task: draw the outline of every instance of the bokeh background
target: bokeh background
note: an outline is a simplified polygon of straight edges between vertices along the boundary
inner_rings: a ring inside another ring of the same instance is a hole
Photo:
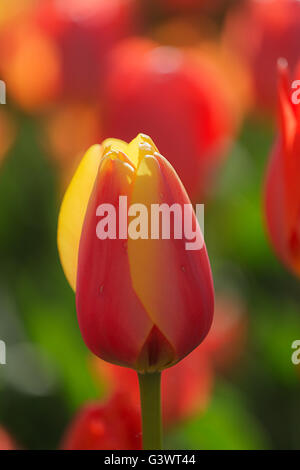
[[[165,448],[173,449],[300,449],[300,369],[291,363],[292,342],[300,337],[300,281],[286,270],[276,258],[266,235],[263,205],[263,189],[266,166],[277,131],[276,59],[286,57],[293,73],[300,58],[300,3],[293,0],[12,0],[0,4],[0,77],[7,86],[6,104],[0,104],[0,338],[7,344],[7,365],[0,365],[0,427],[11,436],[12,442],[0,445],[29,449],[55,449],[63,447],[64,438],[79,410],[90,401],[104,403],[109,393],[108,376],[90,355],[81,338],[76,318],[74,294],[64,276],[58,257],[56,241],[57,216],[63,192],[84,150],[107,137],[117,137],[129,141],[139,132],[148,133],[181,176],[193,202],[205,203],[205,237],[214,275],[217,305],[212,331],[193,359],[193,374],[183,373],[167,390],[178,394],[165,435]],[[115,426],[128,418],[114,411]],[[99,437],[98,448],[104,445]]]

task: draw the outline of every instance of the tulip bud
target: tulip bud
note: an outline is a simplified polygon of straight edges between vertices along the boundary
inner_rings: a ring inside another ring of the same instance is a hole
[[[300,148],[300,114],[296,104],[291,101],[292,89],[289,83],[286,65],[282,60],[280,66],[280,80],[279,91],[280,113],[279,135],[272,151],[266,177],[265,192],[265,210],[268,233],[275,252],[283,263],[296,274],[300,275],[300,249],[299,220],[300,198],[299,184],[300,164],[299,154]]]
[[[148,224],[153,204],[171,206],[176,203],[182,211],[187,208],[187,214],[196,230],[196,235],[202,235],[188,197],[177,175],[165,158],[161,156],[150,138],[141,134],[129,144],[112,139],[103,143],[102,151],[97,145],[90,149],[82,161],[65,196],[60,213],[58,231],[58,243],[62,263],[68,279],[76,291],[76,302],[79,325],[86,344],[95,355],[109,362],[129,367],[141,372],[154,372],[172,366],[187,355],[203,341],[211,327],[214,299],[212,278],[209,261],[204,242],[201,249],[190,251],[186,249],[187,236],[182,229],[182,238],[146,236],[142,233],[136,237],[131,235],[132,226],[141,224],[142,216],[131,218],[135,215],[131,210],[142,205],[147,209],[146,220]],[[99,232],[107,217],[99,219],[104,206],[118,215],[116,227],[108,225],[109,236],[99,237]],[[127,196],[128,213],[121,210],[120,196]],[[128,236],[123,230],[122,223],[128,224]],[[174,225],[174,232],[181,227],[182,222]]]
[[[132,406],[123,394],[117,394],[106,403],[92,403],[83,407],[75,417],[65,433],[62,443],[62,449],[67,450],[141,450],[141,423],[140,414],[137,407]]]

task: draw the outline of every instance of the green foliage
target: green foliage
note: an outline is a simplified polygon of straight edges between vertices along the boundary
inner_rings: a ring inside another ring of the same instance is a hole
[[[246,450],[270,448],[270,444],[261,425],[251,413],[247,407],[241,394],[232,386],[227,383],[219,383],[216,388],[212,402],[207,411],[202,415],[194,418],[177,430],[173,431],[166,443],[167,448],[172,448],[172,442],[175,446],[184,445],[183,449],[210,450]]]

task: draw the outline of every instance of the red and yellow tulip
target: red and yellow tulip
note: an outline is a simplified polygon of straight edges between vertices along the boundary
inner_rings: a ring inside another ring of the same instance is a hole
[[[106,361],[133,368],[141,372],[159,371],[176,363],[188,354],[203,341],[211,326],[214,300],[212,277],[205,245],[199,251],[186,251],[184,238],[179,240],[129,239],[116,239],[98,240],[95,232],[97,224],[96,209],[101,203],[109,203],[118,208],[120,194],[128,196],[128,204],[141,203],[148,207],[152,204],[171,204],[189,205],[194,222],[200,230],[187,195],[177,175],[166,159],[159,154],[151,139],[144,135],[140,135],[128,145],[124,142],[111,139],[91,148],[83,159],[66,193],[60,212],[58,228],[58,243],[62,264],[69,282],[76,291],[76,300],[79,323],[84,340],[92,352]]]

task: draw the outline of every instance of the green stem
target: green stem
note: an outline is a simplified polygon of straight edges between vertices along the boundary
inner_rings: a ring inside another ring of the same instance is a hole
[[[144,450],[160,450],[162,447],[162,431],[161,408],[161,373],[152,373],[142,374],[138,373],[140,392],[142,419],[143,441],[143,446]]]

